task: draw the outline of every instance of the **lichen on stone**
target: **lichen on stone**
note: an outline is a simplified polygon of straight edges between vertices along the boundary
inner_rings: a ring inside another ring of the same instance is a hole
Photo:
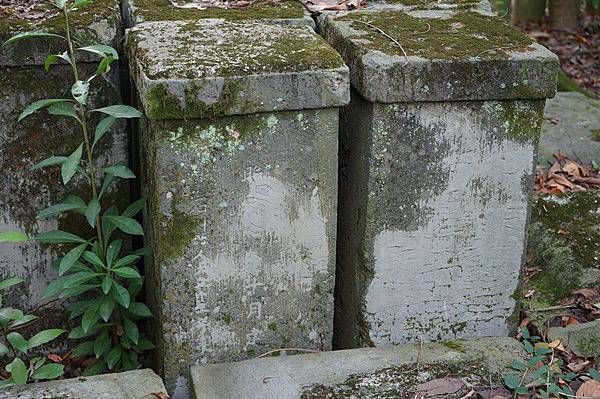
[[[390,11],[384,11],[375,13],[353,13],[337,19],[339,21],[349,21],[355,33],[347,38],[354,39],[362,51],[379,51],[391,55],[404,56],[404,52],[389,36],[400,44],[408,56],[415,56],[428,59],[439,59],[462,60],[469,58],[491,59],[506,58],[512,52],[522,52],[529,51],[533,41],[516,28],[505,23],[502,19],[472,11],[442,12],[429,13]],[[385,32],[385,36],[373,26]]]
[[[188,20],[193,20],[215,18],[221,18],[231,20],[254,20],[277,19],[299,19],[304,17],[303,7],[299,1],[287,0],[275,2],[261,0],[254,2],[251,7],[242,9],[230,8],[229,9],[216,7],[204,8],[182,8],[174,7],[172,3],[168,0],[128,0],[132,3],[134,17],[138,22]]]
[[[149,79],[191,79],[209,76],[221,77],[240,76],[268,73],[298,72],[309,70],[332,69],[344,66],[340,56],[328,46],[324,40],[307,27],[268,25],[250,22],[244,23],[229,22],[222,20],[205,20],[198,22],[180,22],[147,24],[132,30],[129,35],[129,47]]]

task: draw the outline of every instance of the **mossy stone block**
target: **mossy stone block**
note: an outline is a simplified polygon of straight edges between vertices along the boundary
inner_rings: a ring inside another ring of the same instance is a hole
[[[209,19],[193,22],[161,22],[147,23],[128,31],[127,48],[135,81],[145,113],[151,119],[175,119],[247,114],[263,112],[334,107],[346,104],[349,99],[348,71],[341,58],[328,44],[308,27],[232,22],[215,19]]]
[[[265,0],[255,1],[250,7],[242,8],[198,7],[193,2],[179,1],[173,2],[169,0],[125,0],[123,5],[127,26],[131,27],[144,22],[165,21],[181,21],[218,18],[235,21],[244,21],[259,20],[263,23],[270,24],[295,25],[302,25],[313,26],[314,23],[310,16],[299,1],[291,0],[285,0],[276,2]]]
[[[350,68],[352,85],[369,101],[387,103],[411,101],[452,101],[475,100],[530,99],[552,97],[556,89],[556,77],[558,70],[558,58],[545,48],[535,43],[516,28],[509,25],[498,17],[480,10],[425,10],[411,9],[402,11],[390,8],[386,8],[327,17],[324,24],[324,37],[342,56]]]
[[[118,48],[121,40],[122,24],[119,0],[98,0],[70,13],[70,21],[73,37],[78,47],[96,44],[105,44]],[[43,65],[47,55],[52,54],[62,54],[66,49],[66,42],[58,38],[50,37],[38,37],[19,41],[15,45],[0,46],[0,66]],[[0,44],[19,33],[34,31],[40,31],[58,34],[64,36],[65,32],[64,26],[65,22],[63,13],[48,2],[37,2],[33,9],[35,11],[47,11],[46,17],[34,20],[21,19],[11,15],[3,15],[0,21]],[[77,57],[82,61],[96,60],[96,57],[82,51]]]
[[[572,351],[578,356],[584,358],[591,358],[600,356],[600,320],[595,320],[587,323],[571,325],[564,327],[553,327],[549,328],[547,333],[549,341],[560,339],[566,348]]]
[[[417,386],[441,378],[459,378],[466,382],[461,391],[447,391],[430,397],[457,399],[465,396],[473,386],[503,387],[502,377],[508,372],[507,365],[514,361],[524,361],[527,356],[521,344],[517,340],[507,338],[485,338],[453,342],[454,346],[460,346],[461,350],[454,349],[443,343],[410,344],[380,348],[368,348],[257,359],[240,362],[192,367],[191,372],[196,399],[274,398],[283,399],[360,398],[387,398],[414,399]]]

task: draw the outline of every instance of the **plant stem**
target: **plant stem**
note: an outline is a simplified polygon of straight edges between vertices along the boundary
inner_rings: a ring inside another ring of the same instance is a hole
[[[97,186],[95,170],[93,160],[93,155],[90,143],[87,124],[87,113],[85,105],[80,102],[78,105],[82,130],[87,158],[88,165],[87,170],[90,179],[90,183],[93,197],[99,200],[97,196]],[[71,37],[67,5],[64,6],[63,11],[65,19],[66,33],[69,55],[71,60],[71,64],[75,81],[79,81],[79,75],[75,57],[73,43]],[[100,218],[99,214],[96,218],[96,228],[99,246],[104,250],[102,231],[100,223]]]

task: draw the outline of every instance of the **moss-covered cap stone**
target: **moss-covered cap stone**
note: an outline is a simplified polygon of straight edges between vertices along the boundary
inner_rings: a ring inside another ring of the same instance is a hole
[[[179,0],[172,2],[168,0],[124,0],[123,5],[126,22],[129,27],[145,22],[162,21],[180,21],[204,19],[225,19],[235,21],[260,20],[266,23],[271,23],[293,25],[303,25],[314,26],[314,22],[300,2],[296,0],[286,0],[278,1],[260,0],[253,2],[251,6],[243,8],[197,7],[193,1]]]
[[[90,4],[70,13],[70,21],[73,38],[77,46],[85,46],[95,44],[104,44],[118,47],[121,38],[122,24],[119,0],[96,0]],[[0,46],[0,66],[43,65],[47,55],[63,53],[66,49],[66,44],[63,40],[55,38],[38,37],[24,40],[5,46]],[[15,35],[20,33],[32,31],[40,31],[64,35],[64,17],[60,10],[53,6],[48,2],[40,2],[32,10],[47,13],[44,18],[28,20],[9,14],[3,14],[0,20],[0,45]],[[80,56],[82,61],[95,60],[94,56],[87,56],[82,52]]]
[[[256,22],[233,22],[220,19],[209,19],[191,22],[174,21],[145,23],[128,31],[126,45],[137,90],[146,115],[152,119],[196,118],[288,110],[314,109],[343,106],[349,102],[349,85],[348,70],[339,54],[309,28],[304,26],[269,25]]]
[[[373,102],[390,103],[414,101],[444,101],[522,99],[534,99],[552,97],[556,89],[556,78],[559,67],[558,58],[548,50],[534,42],[516,28],[507,24],[500,18],[485,12],[470,10],[411,10],[401,11],[388,8],[327,17],[324,26],[324,34],[327,41],[340,52],[350,69],[351,80],[354,86],[364,97]]]

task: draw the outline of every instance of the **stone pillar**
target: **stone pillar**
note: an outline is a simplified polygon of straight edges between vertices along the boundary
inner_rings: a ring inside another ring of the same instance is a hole
[[[350,68],[353,88],[351,104],[344,109],[341,116],[336,323],[334,346],[341,348],[471,336],[507,336],[516,301],[511,297],[517,287],[524,254],[525,233],[534,174],[534,157],[542,120],[545,98],[554,95],[558,64],[556,56],[490,14],[472,11],[430,10],[399,11],[387,10],[326,17],[324,37],[339,51]]]
[[[88,202],[86,182],[73,180],[66,190],[62,185],[59,167],[33,171],[32,166],[52,155],[68,155],[78,146],[82,139],[79,125],[71,119],[48,115],[46,111],[37,112],[17,124],[18,116],[29,104],[40,99],[59,98],[69,94],[72,82],[72,69],[63,63],[52,66],[48,73],[43,69],[47,54],[59,54],[65,51],[64,42],[55,39],[38,38],[19,42],[15,45],[0,47],[0,183],[0,231],[22,230],[30,235],[59,228],[63,230],[79,229],[82,234],[88,234],[84,217],[78,215],[49,220],[36,220],[38,210],[61,201],[67,193],[77,193]],[[34,242],[16,244],[0,244],[0,278],[22,277],[26,282],[3,293],[8,304],[27,309],[39,304],[47,283],[56,277],[56,271],[51,267],[52,253],[48,247]],[[74,37],[81,46],[100,43],[118,47],[122,27],[118,0],[107,0],[71,13]],[[48,31],[62,34],[62,16],[59,11],[43,6],[47,13],[45,18],[30,21],[3,14],[0,26],[0,44],[21,31]],[[125,124],[117,123],[99,144],[97,152],[103,164],[113,164],[120,161],[127,162],[128,145]],[[115,62],[112,72],[104,79],[94,79],[90,96],[91,106],[100,107],[121,102],[119,67]],[[82,55],[79,73],[87,78],[97,70],[95,58]],[[127,203],[129,196],[129,189],[127,183],[116,186],[110,195]],[[57,322],[56,318],[50,317],[51,322]]]
[[[309,28],[209,20],[194,22],[147,22],[128,31],[127,43],[132,73],[145,116],[141,127],[141,162],[149,207],[146,213],[147,238],[154,251],[154,262],[146,268],[155,318],[156,364],[175,398],[187,397],[189,365],[249,359],[283,347],[330,350],[333,330],[333,302],[336,231],[338,108],[349,101],[348,71],[340,56]]]

